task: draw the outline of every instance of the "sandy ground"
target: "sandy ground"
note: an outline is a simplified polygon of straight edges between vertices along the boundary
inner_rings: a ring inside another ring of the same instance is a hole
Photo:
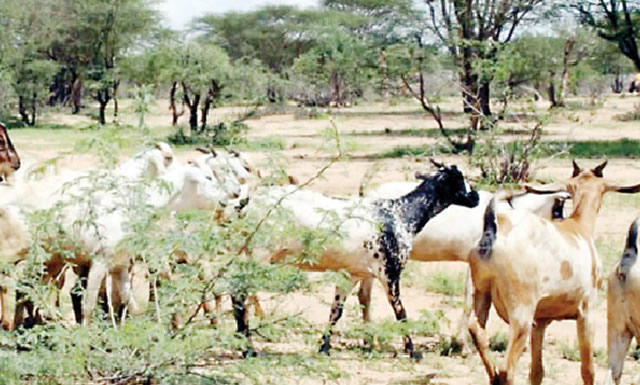
[[[345,340],[339,336],[334,340],[333,362],[348,374],[348,378],[337,380],[341,384],[480,384],[488,381],[479,357],[475,353],[465,356],[442,357],[432,349],[438,338],[416,339],[420,349],[428,351],[423,360],[415,363],[403,354],[396,358],[391,354],[382,359],[368,360],[359,352],[344,348],[359,342]],[[329,154],[321,150],[323,140],[318,134],[331,126],[327,119],[306,120],[296,119],[291,113],[250,120],[249,141],[267,137],[284,139],[287,148],[278,154],[288,159],[288,172],[303,181],[312,176],[328,161]],[[543,129],[549,134],[544,139],[581,140],[612,140],[623,138],[640,139],[640,123],[614,121],[615,116],[633,109],[639,98],[610,95],[603,106],[592,110],[564,111],[554,114],[549,125]],[[336,162],[311,188],[331,195],[342,196],[355,195],[364,176],[374,166],[377,170],[370,183],[376,184],[388,181],[409,180],[416,170],[429,170],[429,165],[423,157],[377,160],[359,159]],[[342,134],[429,128],[437,127],[430,117],[421,113],[417,104],[407,102],[393,107],[369,105],[338,112],[333,119]],[[606,197],[597,223],[596,242],[604,263],[606,277],[620,254],[628,226],[640,212],[640,198],[610,195]],[[418,273],[411,286],[403,285],[403,299],[410,318],[417,318],[422,310],[443,311],[450,324],[443,323],[443,335],[451,335],[462,310],[457,298],[426,292],[419,279],[437,271],[465,272],[465,265],[455,263],[413,264],[409,268]],[[563,358],[563,346],[576,350],[575,321],[554,322],[547,330],[544,352],[546,376],[542,384],[580,384],[579,363]],[[325,285],[312,295],[294,294],[273,301],[268,295],[260,295],[266,308],[282,312],[301,313],[320,331],[329,317],[329,306],[334,294],[333,286]],[[350,136],[343,140],[346,147],[352,146],[349,156],[376,153],[399,146],[415,146],[434,143],[435,138],[385,135],[372,136]],[[40,160],[56,155],[61,149],[16,129],[12,136],[17,147],[27,157]],[[603,289],[596,311],[597,382],[603,382],[606,368],[606,302]],[[640,183],[640,163],[634,160],[612,159],[605,171],[605,176],[619,183]],[[559,180],[570,176],[571,164],[567,158],[539,161],[537,177]],[[376,283],[373,296],[373,319],[378,320],[394,318],[380,284]],[[166,126],[170,119],[165,102],[160,101],[147,121],[152,128]],[[356,295],[348,298],[345,315],[338,326],[338,330],[359,321]],[[287,351],[305,353],[317,348],[308,344],[292,343],[287,346],[262,344],[264,351]],[[95,165],[95,158],[76,155],[61,162],[63,167],[86,168]],[[47,116],[46,120],[59,123],[87,123],[86,117],[55,113]],[[526,351],[518,366],[517,383],[527,383],[529,357]],[[491,334],[508,331],[507,325],[492,312],[488,328]],[[450,156],[438,158],[456,164],[473,176],[477,174],[462,157]],[[628,357],[622,382],[628,384],[640,365]],[[464,118],[458,114],[448,114],[444,120],[447,127],[462,127]],[[248,154],[254,163],[264,167],[268,154],[256,152]],[[211,120],[222,119],[240,109],[215,110]],[[177,152],[183,161],[195,155],[194,151],[181,149]],[[531,121],[505,124],[515,128],[532,127]],[[306,378],[290,382],[316,384],[324,381]],[[595,160],[577,160],[586,167],[593,167],[599,162]],[[460,107],[454,102],[447,102],[442,107],[455,111]],[[125,113],[118,119],[133,122],[135,118]],[[399,350],[402,342],[399,337],[395,344]],[[120,105],[126,112],[128,103],[124,102]],[[541,102],[538,107],[542,110],[547,107]]]

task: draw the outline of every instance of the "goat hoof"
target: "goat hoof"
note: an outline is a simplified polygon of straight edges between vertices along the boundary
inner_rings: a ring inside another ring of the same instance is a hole
[[[412,351],[410,353],[410,358],[415,359],[413,360],[419,361],[423,358],[423,354],[422,352]]]
[[[255,350],[251,349],[248,349],[242,352],[243,359],[244,358],[248,358],[255,357],[257,356],[257,352]]]

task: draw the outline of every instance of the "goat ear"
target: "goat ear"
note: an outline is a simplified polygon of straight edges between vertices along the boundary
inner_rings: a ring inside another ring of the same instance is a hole
[[[432,158],[429,158],[430,162],[435,166],[438,168],[443,168],[446,166],[442,163],[438,162]]]
[[[572,160],[573,170],[572,177],[575,177],[579,175],[582,170],[581,169],[578,165],[575,160]]]
[[[528,193],[543,194],[552,194],[562,192],[566,192],[567,190],[566,186],[559,184],[551,184],[547,185],[537,186],[524,185],[525,189]]]
[[[603,170],[606,166],[608,162],[608,160],[606,160],[601,164],[596,167],[597,168],[592,169],[592,171],[596,177],[598,177],[602,178],[603,176]]]
[[[157,150],[162,150],[161,146],[159,142],[154,142],[153,144],[154,148],[159,149]]]
[[[238,152],[234,150],[229,150],[229,151],[232,155],[236,157],[240,157],[240,156],[239,152]]]

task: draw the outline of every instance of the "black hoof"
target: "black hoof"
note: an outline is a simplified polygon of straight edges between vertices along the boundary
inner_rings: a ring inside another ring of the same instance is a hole
[[[422,352],[412,351],[410,353],[410,358],[415,359],[413,360],[419,361],[423,358],[423,354]]]
[[[248,358],[255,357],[257,356],[257,352],[255,350],[251,349],[248,349],[242,352],[243,359],[244,358]]]
[[[318,351],[318,353],[323,354],[329,356],[330,354],[330,350],[329,346],[325,346],[323,345]]]

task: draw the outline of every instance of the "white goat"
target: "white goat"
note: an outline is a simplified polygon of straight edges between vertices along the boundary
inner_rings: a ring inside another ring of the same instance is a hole
[[[636,341],[640,341],[640,264],[636,263],[638,254],[638,227],[640,219],[636,219],[631,225],[629,229],[624,251],[618,264],[609,277],[608,284],[607,309],[608,333],[608,370],[606,384],[614,383],[618,385],[622,374],[625,358],[627,354],[631,340],[635,337]],[[632,384],[640,384],[640,373]]]

